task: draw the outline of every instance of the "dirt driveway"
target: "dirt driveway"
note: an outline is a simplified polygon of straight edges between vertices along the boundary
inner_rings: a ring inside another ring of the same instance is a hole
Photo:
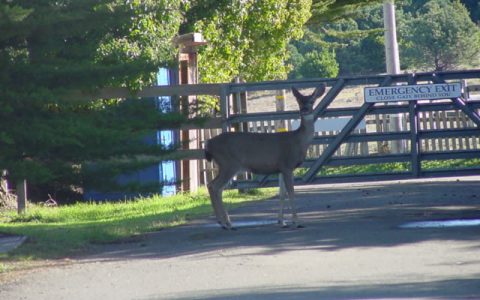
[[[310,186],[297,188],[300,215],[305,221],[305,229],[283,229],[273,225],[239,227],[238,231],[228,232],[212,225],[213,219],[198,220],[188,225],[149,234],[143,239],[127,243],[99,247],[95,253],[67,264],[32,271],[0,286],[0,299],[102,299],[138,299],[142,300],[165,299],[398,299],[480,299],[480,226],[467,227],[408,229],[398,226],[413,221],[480,218],[480,177],[463,177],[438,180],[422,180]],[[232,211],[233,221],[240,225],[253,221],[270,221],[276,218],[277,199],[271,199]]]

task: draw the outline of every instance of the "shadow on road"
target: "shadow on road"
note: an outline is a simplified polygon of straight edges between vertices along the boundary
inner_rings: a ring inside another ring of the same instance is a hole
[[[219,228],[205,225],[214,223],[213,219],[196,221],[189,225],[147,234],[129,243],[96,246],[94,254],[88,256],[87,260],[115,260],[176,257],[196,254],[215,255],[229,248],[248,247],[251,255],[273,255],[284,251],[309,250],[333,251],[341,249],[375,247],[391,247],[404,244],[411,244],[434,240],[455,241],[479,240],[480,227],[423,229],[400,229],[399,225],[412,221],[455,219],[460,218],[480,218],[480,181],[465,178],[461,180],[437,181],[406,181],[363,184],[321,185],[298,188],[297,192],[299,215],[304,220],[306,227],[302,229],[289,228],[285,229],[275,225],[241,228],[235,231],[226,231]],[[231,212],[233,222],[240,220],[257,221],[275,219],[278,200],[272,199],[239,208]]]
[[[261,299],[276,299],[280,300],[285,299],[365,299],[364,297],[371,299],[379,298],[384,299],[389,295],[396,296],[390,299],[404,299],[407,297],[415,297],[415,299],[423,299],[420,297],[426,297],[425,299],[451,299],[453,295],[455,299],[475,299],[476,295],[469,293],[472,287],[478,286],[478,279],[472,278],[443,280],[428,282],[414,282],[410,283],[389,285],[381,284],[383,285],[374,284],[366,286],[357,285],[349,286],[340,286],[336,288],[318,289],[307,288],[303,289],[298,287],[290,286],[256,289],[248,291],[242,290],[220,290],[217,295],[207,294],[203,297],[200,292],[197,296],[190,294],[184,296],[180,295],[174,296],[170,299],[181,300],[185,299],[196,300],[211,300],[220,299],[224,300]],[[457,287],[458,289],[450,294],[444,287]],[[459,295],[458,290],[465,292]],[[143,300],[153,300],[153,298]]]
[[[351,286],[339,284],[338,288],[316,289],[309,288],[303,289],[296,287],[278,287],[255,289],[253,291],[237,290],[219,290],[216,295],[206,292],[204,297],[200,291],[198,296],[189,295],[184,297],[180,295],[172,297],[173,300],[213,300],[217,299],[228,300],[272,299],[279,300],[304,299],[347,299],[351,300],[358,299],[387,299],[403,299],[408,298],[421,299],[423,296],[426,299],[453,299],[476,299],[478,295],[470,293],[472,287],[478,286],[478,278],[464,278],[462,279],[443,280],[426,282],[415,282],[389,285],[381,284],[374,284],[366,286],[356,285]],[[451,294],[445,292],[445,287],[451,287],[453,286],[458,287],[458,290]],[[156,298],[145,298],[144,300],[153,300]],[[459,295],[458,291],[463,291]]]

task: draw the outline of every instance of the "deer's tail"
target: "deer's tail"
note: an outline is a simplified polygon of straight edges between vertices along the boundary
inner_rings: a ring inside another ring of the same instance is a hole
[[[213,158],[212,154],[206,149],[205,152],[205,157],[207,160],[207,161],[211,162]]]
[[[209,163],[210,162],[211,162],[213,158],[212,154],[211,153],[210,151],[209,153],[208,147],[209,143],[207,142],[205,146],[204,153],[205,153],[205,157]]]

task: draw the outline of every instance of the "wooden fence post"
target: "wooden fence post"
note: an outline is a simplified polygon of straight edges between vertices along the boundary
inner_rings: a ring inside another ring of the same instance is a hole
[[[275,98],[276,98],[276,112],[280,112],[285,110],[285,101],[286,95],[285,90],[281,89],[283,90],[277,90]],[[283,175],[280,173],[278,177],[279,183],[279,197],[281,198],[285,196],[286,194],[286,188],[284,182]],[[286,121],[284,120],[278,120],[276,121],[275,122],[275,128],[276,132],[286,132],[287,130],[286,125]]]
[[[18,214],[20,214],[25,213],[26,209],[27,199],[27,184],[25,179],[18,181],[16,186],[17,200],[17,208]]]

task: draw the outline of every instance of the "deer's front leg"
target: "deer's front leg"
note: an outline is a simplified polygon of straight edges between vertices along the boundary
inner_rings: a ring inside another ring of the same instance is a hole
[[[304,226],[299,223],[295,201],[294,189],[293,178],[293,172],[285,172],[281,174],[283,174],[285,186],[288,197],[289,202],[292,214],[292,224],[298,228],[303,228]]]

